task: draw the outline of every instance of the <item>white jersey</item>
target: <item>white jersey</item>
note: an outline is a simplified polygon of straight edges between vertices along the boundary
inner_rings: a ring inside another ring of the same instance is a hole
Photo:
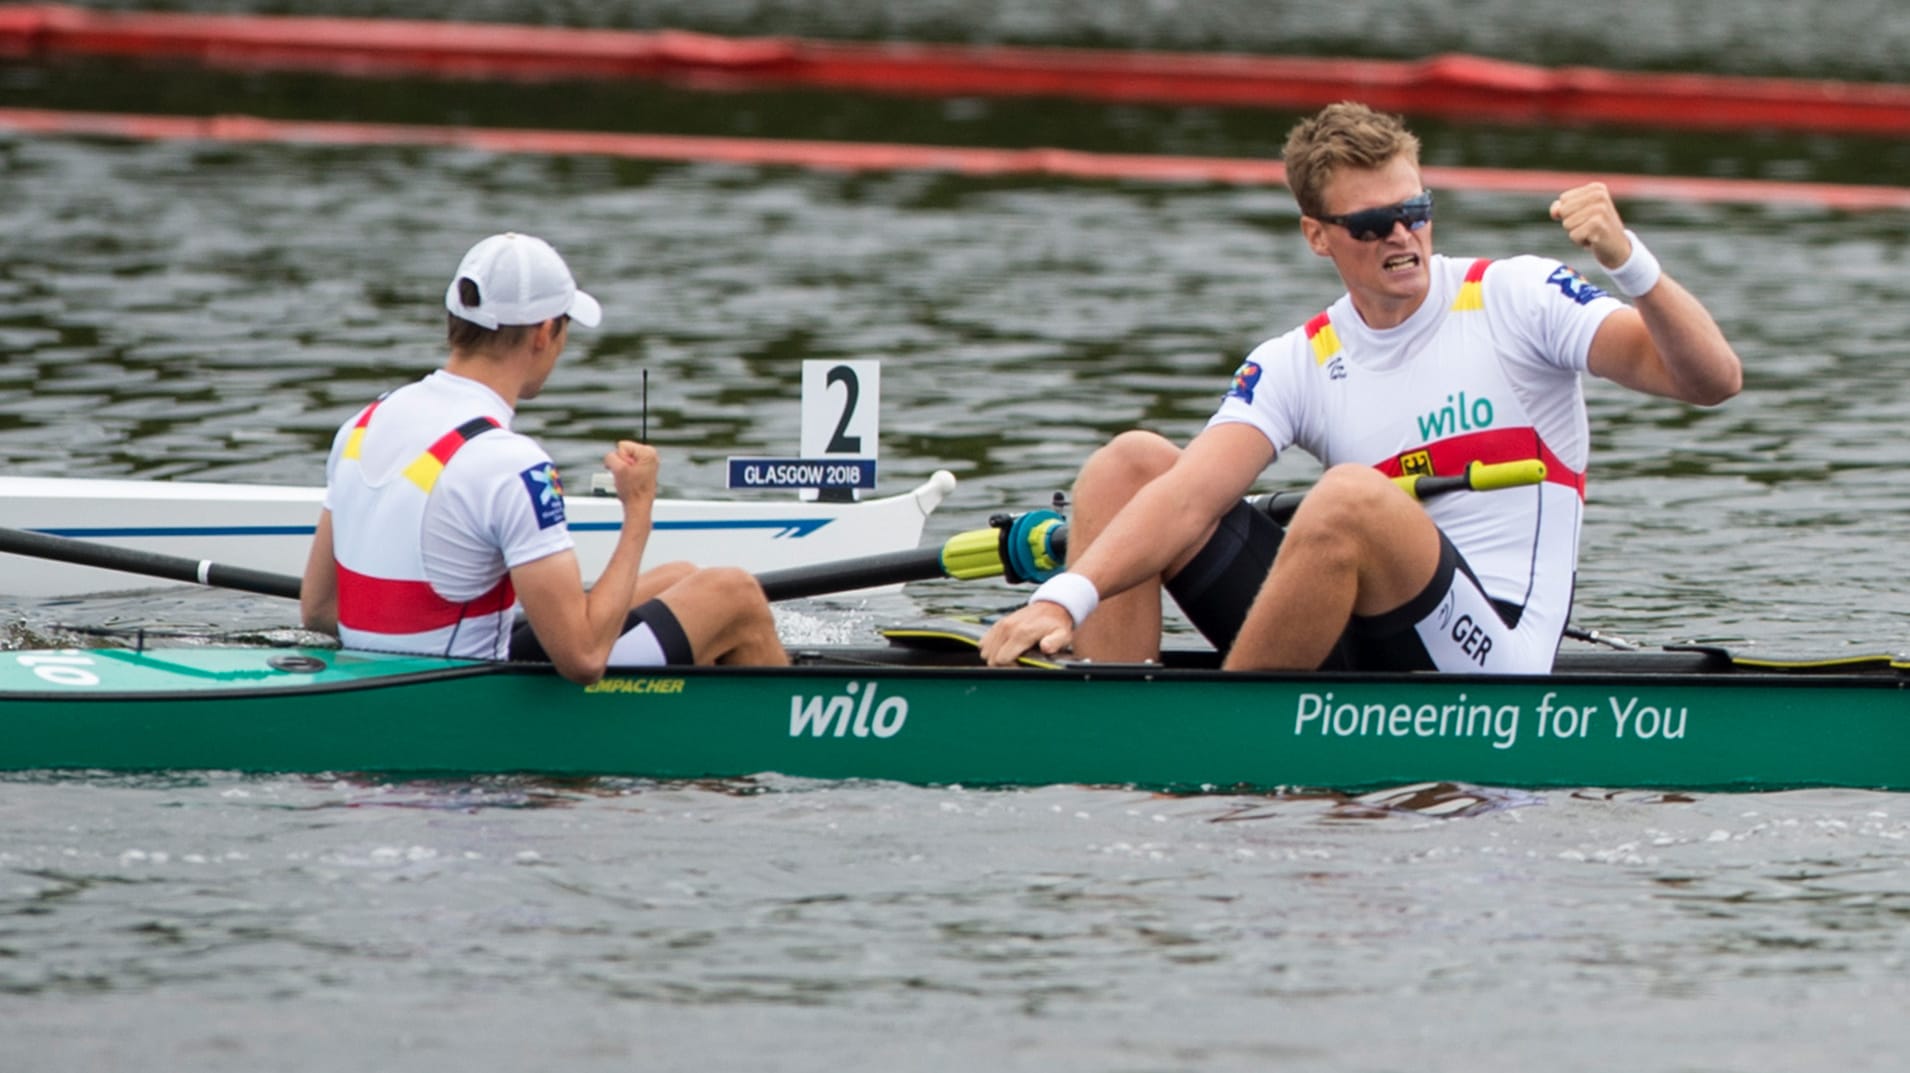
[[[533,440],[509,431],[512,409],[494,392],[479,382],[440,370],[381,399],[340,428],[329,459],[325,506],[331,513],[338,567],[340,638],[353,646],[478,658],[507,656],[515,601],[507,579],[510,569],[574,547],[565,520],[561,485],[548,455]]]
[[[1369,329],[1346,295],[1303,326],[1252,350],[1210,424],[1246,423],[1261,431],[1278,452],[1297,445],[1329,466],[1348,462],[1374,466],[1387,474],[1460,474],[1469,463],[1540,459],[1547,464],[1547,479],[1535,487],[1442,496],[1426,502],[1427,512],[1460,552],[1490,598],[1523,608],[1520,625],[1549,632],[1554,646],[1568,614],[1576,566],[1589,442],[1580,374],[1586,369],[1591,340],[1606,316],[1623,307],[1564,264],[1536,257],[1470,261],[1433,256],[1427,300],[1403,324],[1381,331]]]

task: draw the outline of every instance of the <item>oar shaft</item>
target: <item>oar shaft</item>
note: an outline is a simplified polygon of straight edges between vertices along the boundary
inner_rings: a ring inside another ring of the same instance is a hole
[[[109,545],[0,526],[0,553],[9,553],[162,579],[295,599],[299,597],[302,583],[300,578],[247,568]],[[863,588],[871,588],[950,576],[943,562],[944,547],[907,549],[851,560],[766,572],[758,576],[771,600],[786,600]]]
[[[997,576],[1003,574],[1000,528],[960,532],[938,547],[920,548],[762,573],[757,576],[771,602],[927,580]],[[1544,479],[1544,465],[1534,460],[1494,464],[1473,463],[1465,473],[1447,476],[1417,476],[1393,478],[1402,489],[1420,500],[1460,490],[1488,490],[1536,483]],[[1290,519],[1305,495],[1300,492],[1277,492],[1249,497],[1248,503],[1282,524]],[[1061,523],[1042,535],[1055,562],[1066,561],[1068,527]]]
[[[977,537],[993,542],[998,539],[997,530],[976,530],[955,535],[946,544],[760,573],[756,576],[770,602],[929,580],[999,576],[1004,572],[999,554],[978,556]],[[1252,497],[1251,503],[1280,522],[1289,518],[1301,499],[1301,493],[1278,493]],[[1055,557],[1065,560],[1069,528],[1061,523],[1047,539]],[[959,541],[968,543],[968,553],[963,556],[967,568],[960,570],[950,568],[951,553]]]
[[[301,578],[199,560],[96,543],[18,529],[0,528],[0,551],[171,580],[296,599],[300,594]]]
[[[1001,551],[1003,530],[993,527],[956,533],[937,547],[916,548],[759,573],[757,578],[769,600],[776,601],[944,578],[961,579],[998,576],[1004,573]]]
[[[938,546],[910,549],[827,563],[764,572],[756,575],[770,601],[780,601],[832,593],[900,584],[912,581],[937,579],[949,576],[942,563],[943,548]]]
[[[974,578],[1004,574],[1001,552],[1002,529],[994,528],[958,533],[937,547],[918,548],[762,573],[757,576],[769,600],[776,601],[944,578]],[[17,529],[0,528],[0,551],[166,579],[295,599],[300,595],[300,578],[240,567],[106,545]],[[1483,490],[1535,483],[1544,477],[1544,466],[1534,461],[1484,465],[1475,462],[1464,475],[1395,478],[1407,492],[1421,498],[1464,489]],[[1035,534],[1055,564],[1066,560],[1067,526],[1051,514]],[[1302,500],[1302,493],[1288,492],[1251,497],[1249,502],[1283,523]]]

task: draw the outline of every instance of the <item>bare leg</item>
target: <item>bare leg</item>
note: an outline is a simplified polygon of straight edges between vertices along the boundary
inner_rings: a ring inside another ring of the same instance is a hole
[[[1437,529],[1419,504],[1371,467],[1346,465],[1332,467],[1310,490],[1291,521],[1269,577],[1261,589],[1224,664],[1227,669],[1315,669],[1326,659],[1353,615],[1378,615],[1403,605],[1423,591],[1437,570],[1440,546]]]
[[[1118,436],[1088,458],[1075,482],[1072,516],[1069,523],[1069,551],[1071,560],[1087,549],[1142,487],[1172,468],[1181,450],[1165,438],[1151,432],[1131,431]],[[1159,659],[1162,629],[1161,576],[1102,601],[1097,611],[1075,632],[1072,649],[1079,658],[1108,661],[1141,661]],[[1211,536],[1211,528],[1173,563],[1163,576],[1171,577]]]
[[[645,571],[639,576],[631,603],[632,608],[640,606],[694,573],[698,568],[692,563],[685,561],[674,561]]]
[[[738,567],[720,567],[693,571],[659,594],[685,631],[698,664],[725,664],[766,666],[787,666],[788,656],[777,635],[773,615],[756,578]]]

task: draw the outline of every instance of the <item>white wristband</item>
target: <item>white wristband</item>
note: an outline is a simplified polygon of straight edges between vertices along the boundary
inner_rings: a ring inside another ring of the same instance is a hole
[[[1625,232],[1631,243],[1631,252],[1625,262],[1618,267],[1606,270],[1609,277],[1618,290],[1628,298],[1638,298],[1649,292],[1660,280],[1662,272],[1659,262],[1633,231],[1628,228]]]
[[[1068,612],[1077,628],[1095,609],[1101,598],[1093,583],[1083,575],[1070,572],[1063,572],[1050,578],[1038,587],[1029,597],[1029,603],[1046,602],[1057,604]]]

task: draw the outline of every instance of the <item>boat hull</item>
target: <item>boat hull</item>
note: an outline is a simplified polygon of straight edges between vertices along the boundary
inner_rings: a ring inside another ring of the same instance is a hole
[[[293,576],[301,575],[324,493],[322,488],[197,482],[0,477],[0,526]],[[927,517],[955,486],[953,475],[940,471],[909,493],[851,503],[827,503],[790,500],[657,500],[645,566],[684,559],[702,566],[738,565],[758,573],[917,547]],[[150,587],[123,572],[0,554],[0,594],[37,598]],[[610,557],[621,522],[621,508],[614,496],[566,496],[566,511],[585,577],[596,578]]]
[[[1055,670],[991,670],[972,666],[973,655],[938,655],[874,648],[798,653],[803,664],[787,669],[688,668],[617,673],[586,689],[539,668],[333,651],[201,648],[0,652],[0,770],[222,769],[260,772],[523,773],[681,778],[783,775],[969,785],[1114,784],[1173,790],[1307,788],[1361,789],[1437,780],[1507,786],[1759,790],[1815,786],[1910,790],[1910,705],[1900,672],[1884,661],[1865,670],[1753,671],[1715,654],[1664,653],[1589,663],[1540,678],[1407,675],[1237,674],[1200,669],[1074,665]]]

